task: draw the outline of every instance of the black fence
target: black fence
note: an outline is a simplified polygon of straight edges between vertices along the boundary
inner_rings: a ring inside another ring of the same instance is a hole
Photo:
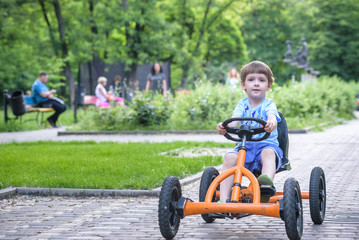
[[[116,75],[120,75],[123,82],[126,82],[125,71],[125,64],[120,62],[115,64],[107,64],[103,62],[99,61],[92,61],[80,65],[79,74],[79,83],[78,85],[81,91],[86,95],[95,95],[95,89],[97,85],[97,81],[98,77],[102,76],[106,77],[108,81],[106,88],[114,84],[114,79]],[[145,64],[137,67],[136,77],[139,81],[139,89],[140,91],[145,89],[147,80],[147,77],[151,70],[152,64]],[[164,62],[162,66],[163,71],[166,76],[167,84],[169,90],[171,87],[170,66],[170,62]]]

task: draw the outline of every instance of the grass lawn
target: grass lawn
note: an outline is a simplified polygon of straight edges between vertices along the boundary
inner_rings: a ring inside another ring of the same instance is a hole
[[[197,147],[233,147],[233,144],[205,142],[181,142],[159,143],[118,143],[108,142],[98,143],[90,141],[84,142],[72,142],[38,142],[22,143],[0,144],[0,189],[12,186],[63,188],[111,189],[150,189],[160,186],[165,178],[171,175],[181,178],[198,172],[209,166],[214,166],[222,163],[222,156],[183,157],[179,157],[174,154],[162,153],[177,149],[191,149]]]
[[[35,130],[42,129],[47,127],[51,127],[49,123],[45,120],[55,112],[44,113],[44,119],[45,121],[44,126],[38,126],[35,120],[36,116],[36,112],[28,113],[25,114],[20,118],[16,120],[11,120],[5,123],[4,116],[4,110],[0,110],[0,132],[11,132],[16,131]],[[59,120],[63,126],[71,126],[74,122],[74,114],[73,110],[68,108],[65,112],[60,115]],[[9,105],[8,114],[8,118],[15,118]],[[81,118],[84,114],[84,110],[79,108],[78,113],[78,117]],[[39,120],[41,117],[39,115]]]

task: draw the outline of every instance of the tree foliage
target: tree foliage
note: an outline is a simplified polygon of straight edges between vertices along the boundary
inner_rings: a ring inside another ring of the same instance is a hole
[[[313,22],[309,26],[310,31],[313,35],[310,46],[310,50],[312,54],[313,65],[324,74],[331,75],[336,75],[348,80],[358,80],[359,74],[359,70],[357,66],[359,65],[359,25],[357,24],[359,21],[359,1],[353,0],[340,1],[330,0],[325,1],[321,0],[314,1],[317,10],[313,18]]]
[[[247,45],[249,60],[259,60],[268,64],[274,73],[277,82],[282,82],[282,83],[289,79],[291,75],[295,75],[299,76],[298,70],[282,61],[286,48],[285,41],[292,38],[296,30],[297,29],[291,27],[288,18],[291,15],[295,5],[293,1],[289,0],[285,1],[279,0],[270,0],[266,1],[256,0],[241,3],[239,9],[239,13],[241,17],[242,27],[241,29],[243,33],[245,44]]]
[[[28,7],[25,8],[21,2],[7,1],[1,1],[0,4],[0,80],[0,89],[8,88],[10,91],[17,88],[24,89],[31,89],[31,84],[36,78],[39,71],[49,71],[58,78],[59,71],[58,70],[62,65],[61,61],[54,56],[52,45],[48,38],[44,37],[48,35],[45,23],[41,17],[41,11],[37,3],[28,3]]]
[[[201,0],[197,1],[181,0],[75,0],[1,0],[0,8],[0,89],[29,89],[40,71],[46,71],[50,73],[49,87],[62,88],[61,95],[73,98],[73,85],[76,81],[78,66],[87,61],[101,60],[107,63],[124,62],[127,67],[127,79],[133,82],[137,66],[144,63],[171,61],[172,83],[174,88],[195,86],[195,82],[199,79],[222,83],[230,67],[239,68],[248,61],[257,59],[266,62],[272,69],[279,84],[288,81],[293,74],[299,77],[301,71],[283,62],[282,58],[286,49],[285,40],[292,40],[296,45],[302,36],[307,38],[310,65],[324,75],[337,75],[346,80],[358,80],[359,31],[357,23],[359,19],[359,6],[356,0],[339,1],[326,0],[250,0],[246,1],[232,0]]]

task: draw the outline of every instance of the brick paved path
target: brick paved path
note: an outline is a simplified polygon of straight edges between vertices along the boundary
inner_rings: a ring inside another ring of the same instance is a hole
[[[158,199],[154,198],[84,198],[38,197],[22,197],[0,201],[0,239],[161,239],[157,221],[157,209]],[[304,214],[304,230],[303,239],[359,239],[359,203],[359,120],[354,120],[344,125],[337,126],[321,133],[312,133],[300,135],[290,135],[290,158],[293,170],[276,175],[275,183],[280,191],[286,178],[293,177],[299,181],[302,191],[308,191],[310,171],[314,166],[321,166],[325,171],[327,182],[327,213],[323,225],[313,225],[310,218],[308,200],[303,200]],[[284,222],[276,218],[257,216],[252,216],[238,220],[218,219],[213,224],[206,224],[201,217],[196,215],[187,217],[182,220],[176,239],[287,239],[285,231]],[[183,195],[197,201],[199,181],[189,185],[183,186]]]

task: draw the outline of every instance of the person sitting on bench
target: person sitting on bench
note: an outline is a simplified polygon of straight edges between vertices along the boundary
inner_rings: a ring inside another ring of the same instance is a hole
[[[41,72],[38,77],[38,78],[34,83],[32,87],[32,91],[34,98],[34,102],[40,107],[47,107],[55,109],[55,113],[48,118],[47,119],[47,120],[50,124],[52,127],[56,128],[58,127],[56,123],[60,114],[64,112],[66,110],[66,106],[64,104],[61,100],[54,97],[54,93],[56,93],[56,90],[52,89],[53,90],[49,90],[46,85],[48,81],[48,74],[45,72]]]

